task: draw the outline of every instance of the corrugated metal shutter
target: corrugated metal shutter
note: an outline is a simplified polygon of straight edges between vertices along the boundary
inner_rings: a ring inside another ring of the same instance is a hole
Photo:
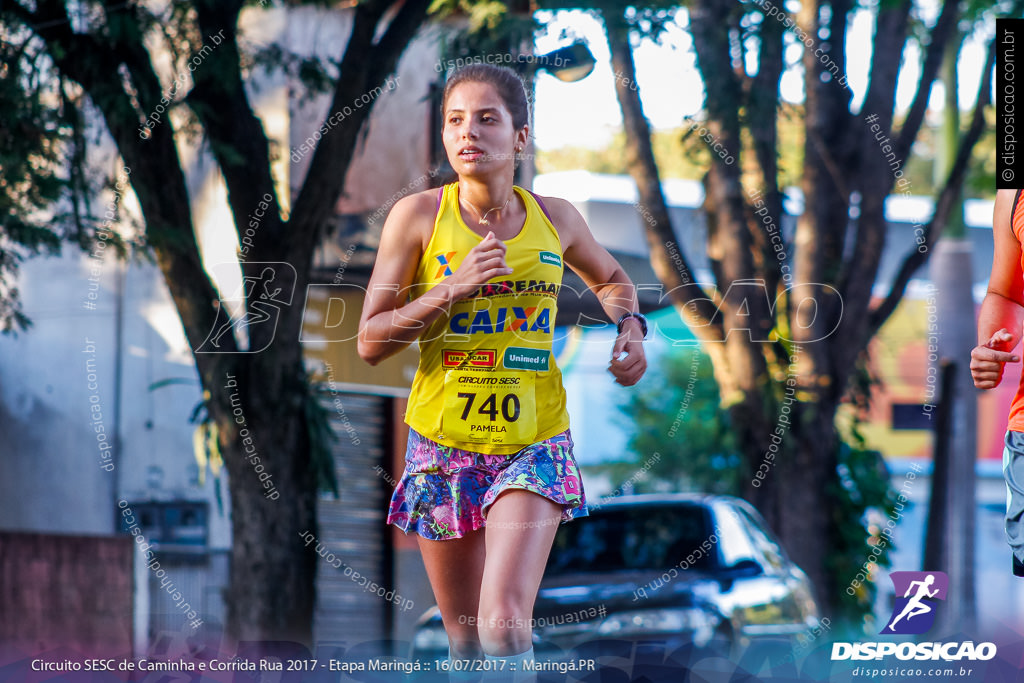
[[[229,551],[211,550],[196,558],[183,558],[165,554],[158,556],[162,568],[166,572],[162,580],[154,570],[148,570],[150,602],[150,635],[158,637],[162,634],[194,633],[196,629],[190,624],[185,611],[185,606],[177,604],[184,601],[198,614],[198,618],[208,627],[226,623],[226,608],[222,597],[229,580]],[[180,592],[182,598],[176,602],[172,596],[173,592]]]
[[[327,398],[325,406],[329,412],[331,424],[338,438],[333,445],[335,468],[341,498],[336,501],[330,493],[322,496],[318,504],[319,540],[349,568],[337,569],[321,558],[318,562],[314,634],[318,642],[331,641],[353,644],[389,638],[391,631],[391,604],[362,582],[373,582],[387,590],[393,589],[391,543],[385,520],[388,501],[392,487],[385,481],[389,456],[391,399],[372,395],[337,392]],[[366,579],[353,580],[353,570]]]

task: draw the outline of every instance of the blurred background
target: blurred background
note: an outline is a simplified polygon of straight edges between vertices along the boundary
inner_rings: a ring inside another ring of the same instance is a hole
[[[967,366],[991,265],[995,161],[994,42],[997,16],[1022,16],[1020,2],[650,2],[269,2],[16,0],[0,4],[0,311],[0,643],[34,653],[56,648],[170,656],[222,638],[351,644],[397,640],[380,651],[404,655],[433,599],[414,539],[384,525],[389,496],[404,467],[404,410],[418,355],[413,347],[371,368],[356,355],[355,332],[384,217],[399,198],[452,181],[441,141],[440,99],[445,76],[462,63],[484,61],[514,67],[526,81],[532,104],[531,138],[516,179],[537,194],[569,199],[637,284],[651,325],[648,375],[633,389],[618,388],[605,370],[615,331],[581,281],[566,270],[555,336],[587,498],[595,506],[644,493],[698,492],[746,498],[809,581],[808,634],[826,618],[836,633],[875,638],[892,608],[891,570],[939,570],[951,575],[942,633],[1020,634],[1023,599],[1003,536],[1002,438],[1021,367],[1008,367],[1001,386],[982,395],[973,389]]]

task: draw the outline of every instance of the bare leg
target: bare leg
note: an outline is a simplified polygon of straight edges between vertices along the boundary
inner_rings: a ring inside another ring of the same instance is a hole
[[[439,607],[449,640],[452,657],[458,659],[480,659],[483,655],[475,621],[480,597],[481,579],[484,573],[485,547],[483,529],[468,533],[464,538],[435,541],[418,537],[419,545],[430,583]]]
[[[511,489],[503,492],[490,507],[485,527],[486,558],[479,598],[479,636],[482,647],[489,656],[508,656],[525,652],[532,647],[532,615],[535,599],[561,516],[561,506],[535,493],[519,489]]]

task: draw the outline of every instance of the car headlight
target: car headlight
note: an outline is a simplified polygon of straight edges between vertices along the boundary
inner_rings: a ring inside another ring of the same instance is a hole
[[[598,632],[603,635],[615,635],[692,632],[694,641],[699,646],[704,646],[709,642],[720,620],[717,616],[705,610],[696,608],[640,610],[611,614],[598,626]]]
[[[439,622],[435,622],[426,624],[418,629],[415,634],[413,644],[415,650],[420,651],[433,651],[437,650],[446,651],[449,647],[449,640],[443,625]]]

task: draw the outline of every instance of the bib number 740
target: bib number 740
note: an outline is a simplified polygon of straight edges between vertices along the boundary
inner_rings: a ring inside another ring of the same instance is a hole
[[[451,440],[475,443],[514,444],[532,444],[537,431],[536,406],[534,398],[535,380],[533,373],[489,373],[448,371],[444,384],[444,405],[442,417],[442,431]]]
[[[518,420],[521,412],[520,398],[515,394],[505,394],[501,401],[500,413],[505,422],[514,422]],[[491,393],[480,404],[476,412],[481,415],[486,416],[493,422],[497,420],[499,412],[497,394]],[[468,392],[459,392],[458,397],[465,400],[465,405],[461,416],[461,420],[467,420],[479,394]]]

